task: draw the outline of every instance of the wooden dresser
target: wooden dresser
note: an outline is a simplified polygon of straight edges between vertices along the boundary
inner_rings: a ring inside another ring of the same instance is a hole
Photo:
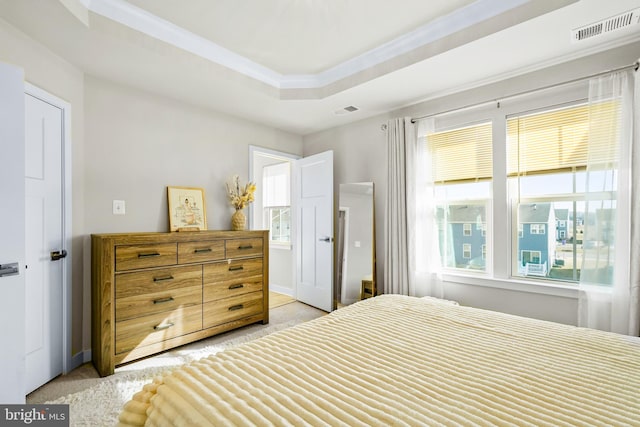
[[[101,376],[113,374],[115,366],[226,331],[257,322],[268,323],[268,231],[201,231],[197,232],[105,234],[92,234],[92,353],[93,363]]]

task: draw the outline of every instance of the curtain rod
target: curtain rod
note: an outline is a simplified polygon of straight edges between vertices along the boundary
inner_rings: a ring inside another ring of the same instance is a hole
[[[466,105],[465,106],[447,110],[436,113],[418,117],[411,119],[411,123],[416,123],[417,121],[456,111],[457,111],[478,106],[485,104],[513,98],[531,93],[578,82],[588,79],[633,68],[636,72],[640,66],[640,61],[633,62],[634,63],[614,69],[601,72],[559,83],[549,85],[539,88],[524,91],[509,95],[502,98],[489,100]]]

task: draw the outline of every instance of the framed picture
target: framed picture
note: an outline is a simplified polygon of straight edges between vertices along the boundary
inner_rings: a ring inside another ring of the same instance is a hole
[[[167,187],[170,231],[195,231],[207,229],[204,189],[200,188],[180,187]]]

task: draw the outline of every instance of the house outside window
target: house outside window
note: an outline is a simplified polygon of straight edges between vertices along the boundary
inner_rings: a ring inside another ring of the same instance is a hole
[[[472,235],[472,231],[471,224],[466,223],[464,224],[463,225],[463,235],[466,236],[470,236]]]

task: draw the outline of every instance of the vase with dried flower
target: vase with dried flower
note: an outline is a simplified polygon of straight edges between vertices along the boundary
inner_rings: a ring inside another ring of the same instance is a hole
[[[238,175],[234,175],[226,185],[227,189],[227,194],[230,202],[235,211],[231,219],[231,229],[234,231],[244,230],[246,226],[246,217],[243,211],[244,208],[254,201],[254,194],[257,186],[252,182],[248,182],[244,186],[240,184],[240,180]]]

